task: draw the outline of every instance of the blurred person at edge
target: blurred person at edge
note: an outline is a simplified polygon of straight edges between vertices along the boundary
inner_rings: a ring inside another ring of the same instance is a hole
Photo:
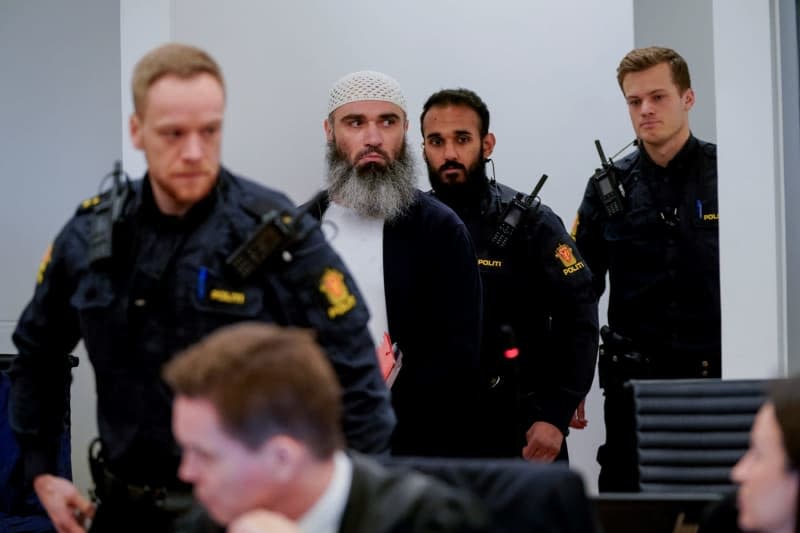
[[[800,533],[800,523],[797,518],[800,493],[798,483],[800,460],[800,376],[773,382],[767,400],[757,413],[751,432],[749,449],[732,470],[731,478],[737,485],[738,526],[745,531],[755,531],[763,533]]]

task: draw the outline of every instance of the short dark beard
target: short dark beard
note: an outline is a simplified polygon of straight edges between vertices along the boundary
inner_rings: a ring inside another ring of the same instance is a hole
[[[452,208],[467,207],[479,203],[486,189],[488,182],[485,168],[486,160],[481,153],[476,161],[469,169],[458,163],[447,163],[438,169],[433,168],[429,161],[425,160],[430,183],[435,193],[437,198]],[[461,183],[447,183],[442,180],[441,175],[448,168],[461,168],[465,173],[465,181]]]
[[[329,196],[333,201],[356,211],[359,215],[369,218],[380,218],[390,222],[403,214],[414,201],[417,183],[413,159],[405,139],[396,158],[385,165],[370,163],[360,168],[356,167],[338,147],[334,139],[328,142],[327,155]],[[388,159],[388,154],[379,149],[375,149],[380,153]]]

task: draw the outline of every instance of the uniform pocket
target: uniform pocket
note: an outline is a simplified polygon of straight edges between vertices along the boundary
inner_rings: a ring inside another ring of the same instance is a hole
[[[693,218],[692,216],[693,227],[700,229],[710,229],[714,230],[718,229],[719,221],[719,214],[716,200],[696,200],[694,205],[695,211]]]
[[[118,312],[115,308],[116,297],[110,278],[100,273],[91,272],[81,278],[70,302],[77,311],[79,319],[82,337],[88,353],[98,375],[102,375],[108,369],[107,362],[113,358],[114,351],[114,340],[123,328]]]
[[[264,306],[264,293],[262,287],[240,284],[229,281],[210,270],[205,270],[205,274],[198,276],[198,282],[192,293],[192,305],[201,314],[226,316],[255,319],[262,313]]]
[[[83,277],[80,281],[76,290],[71,299],[71,305],[76,308],[81,315],[99,310],[107,309],[111,305],[114,300],[114,294],[109,277],[93,273]]]

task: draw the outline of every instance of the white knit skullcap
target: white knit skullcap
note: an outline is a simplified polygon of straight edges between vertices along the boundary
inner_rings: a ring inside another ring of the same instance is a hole
[[[359,71],[347,75],[338,80],[331,89],[329,97],[328,114],[343,105],[352,102],[373,100],[390,102],[400,107],[406,113],[406,102],[398,82],[393,78],[382,73],[374,71]]]

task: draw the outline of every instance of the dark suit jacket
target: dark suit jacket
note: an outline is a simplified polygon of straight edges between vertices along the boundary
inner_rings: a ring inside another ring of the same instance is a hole
[[[392,533],[475,532],[488,531],[488,517],[483,505],[471,493],[453,488],[431,477],[414,472],[402,472],[390,470],[367,457],[352,452],[353,467],[353,478],[347,505],[339,528],[340,533]]]
[[[404,215],[384,226],[383,240],[384,284],[390,336],[403,353],[403,366],[392,390],[392,401],[398,421],[392,443],[393,454],[420,456],[473,456],[477,451],[473,423],[479,386],[482,298],[481,281],[473,245],[467,228],[453,211],[435,198],[417,191],[416,199]],[[329,204],[326,197],[310,211],[320,219]],[[352,273],[358,282],[358,272]]]
[[[469,492],[453,488],[433,478],[414,472],[391,471],[371,458],[351,451],[350,456],[353,463],[353,476],[348,500],[339,529],[339,533],[479,533],[488,532],[488,516],[483,505]],[[201,507],[196,506],[175,531],[182,533],[221,533],[225,530],[214,524]]]

